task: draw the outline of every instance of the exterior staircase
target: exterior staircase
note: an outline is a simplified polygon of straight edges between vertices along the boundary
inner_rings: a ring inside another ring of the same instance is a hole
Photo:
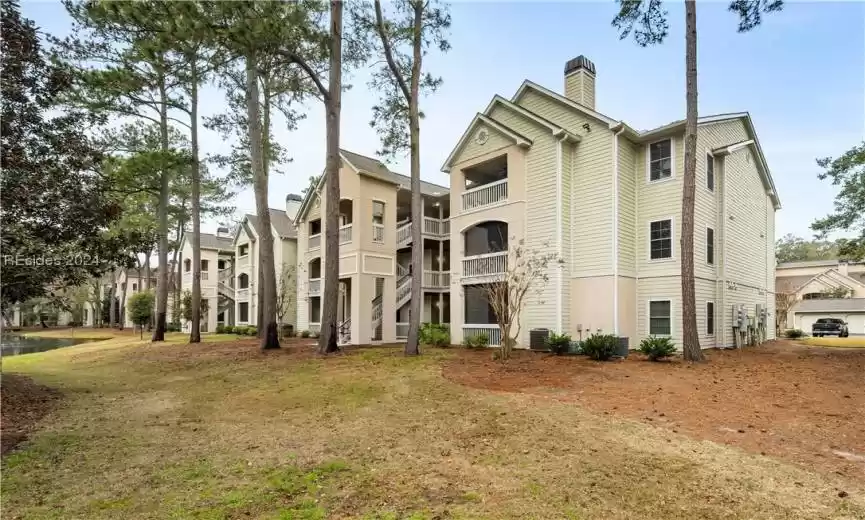
[[[337,341],[339,345],[347,345],[351,343],[351,317],[338,324],[337,330]]]
[[[218,276],[217,288],[218,294],[227,298],[233,302],[235,299],[233,268],[227,268],[219,271]]]
[[[408,303],[411,299],[412,292],[411,283],[411,276],[407,274],[401,277],[400,277],[397,283],[397,289],[396,293],[397,297],[396,308],[399,309]]]
[[[382,323],[383,315],[382,300],[382,296],[380,295],[372,300],[372,329],[374,330]]]
[[[400,249],[406,247],[412,243],[411,225],[411,221],[405,221],[402,223],[398,223],[397,234],[397,248]]]

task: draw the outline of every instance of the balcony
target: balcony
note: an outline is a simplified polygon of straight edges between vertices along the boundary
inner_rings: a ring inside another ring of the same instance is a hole
[[[372,225],[373,233],[373,242],[378,243],[384,243],[384,238],[385,230],[384,225],[375,223]]]
[[[192,284],[192,278],[193,272],[184,272],[182,280],[183,284]],[[201,281],[207,281],[209,277],[207,271],[201,271]]]
[[[408,334],[409,327],[409,323],[404,323],[396,322],[396,337],[402,339],[407,338]]]
[[[506,178],[501,180],[468,189],[462,193],[462,211],[469,211],[481,208],[502,202],[507,200],[508,192],[508,183]]]
[[[352,224],[347,224],[340,227],[339,232],[339,243],[340,245],[344,244],[351,243],[352,239]]]
[[[505,273],[507,269],[507,263],[508,251],[490,253],[466,257],[462,261],[462,279],[477,277],[483,277],[500,275]]]
[[[319,249],[321,246],[321,234],[319,233],[314,235],[310,235],[308,241],[308,249],[312,250],[313,249]]]
[[[411,221],[403,221],[397,223],[397,243],[398,247],[403,247],[407,245],[411,242]]]
[[[321,290],[322,282],[321,278],[317,278],[313,279],[309,279],[309,292],[308,290],[310,296],[317,296],[321,294]]]
[[[449,237],[450,233],[450,224],[449,220],[432,218],[433,217],[424,217],[423,222],[423,233],[426,235],[430,235],[438,237]]]
[[[424,288],[439,289],[445,289],[449,287],[450,283],[450,271],[424,271],[423,276],[423,284]]]
[[[236,299],[239,301],[248,301],[249,299],[249,288],[244,288],[242,289],[237,289],[235,293],[236,295]]]

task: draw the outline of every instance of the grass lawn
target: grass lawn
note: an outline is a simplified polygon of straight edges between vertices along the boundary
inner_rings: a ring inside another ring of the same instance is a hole
[[[831,337],[810,337],[797,340],[812,346],[847,348],[865,348],[865,336],[852,336],[847,338]]]
[[[212,344],[184,345],[185,335],[171,335],[169,344],[153,345],[125,337],[42,353],[3,358],[3,371],[23,373],[64,393],[63,403],[43,420],[37,433],[19,450],[3,458],[2,501],[4,518],[123,518],[406,519],[561,518],[642,519],[865,518],[865,486],[713,442],[699,441],[657,426],[591,411],[548,395],[498,392],[465,386],[442,377],[442,365],[458,354],[453,350],[426,350],[422,357],[406,358],[394,349],[363,349],[325,359],[313,355],[309,340],[291,340],[291,348],[260,353],[253,338],[229,342],[211,335]],[[839,499],[839,488],[850,495]]]

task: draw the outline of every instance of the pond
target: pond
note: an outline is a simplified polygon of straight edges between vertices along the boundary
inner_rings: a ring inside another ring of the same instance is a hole
[[[15,334],[3,334],[0,338],[0,352],[2,352],[2,356],[7,356],[40,352],[101,340],[95,339],[71,338],[52,338],[26,337]]]

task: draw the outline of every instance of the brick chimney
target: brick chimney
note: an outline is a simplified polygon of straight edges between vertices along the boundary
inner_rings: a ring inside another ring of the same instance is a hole
[[[589,59],[582,55],[568,61],[565,66],[565,84],[564,95],[573,101],[593,110],[595,109],[595,66]]]

